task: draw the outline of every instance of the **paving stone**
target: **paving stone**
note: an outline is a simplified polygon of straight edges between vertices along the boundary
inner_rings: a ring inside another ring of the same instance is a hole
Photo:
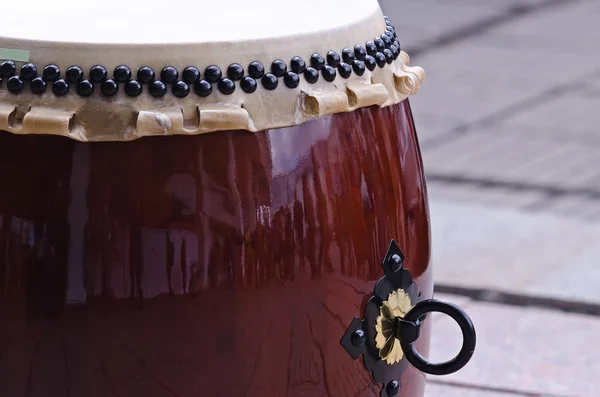
[[[440,383],[433,383],[429,382],[426,388],[426,392],[425,397],[519,397],[525,395],[512,393],[505,393],[482,390],[477,388],[454,386],[456,385],[447,385]]]
[[[455,139],[443,145],[430,149],[424,146],[423,151],[424,165],[426,170],[443,175],[458,175],[479,178],[490,178],[503,180],[511,173],[516,174],[518,180],[522,180],[522,171],[515,172],[517,168],[521,168],[531,162],[538,161],[543,157],[555,155],[564,149],[564,145],[559,144],[553,140],[543,139],[527,139],[513,132],[505,132],[499,129],[491,129],[485,133],[473,133],[461,135],[457,135]]]
[[[511,115],[498,123],[498,127],[509,130],[513,128],[532,133],[536,135],[544,134],[553,136],[564,142],[572,140],[585,142],[591,145],[600,146],[600,134],[598,134],[598,126],[600,126],[600,113],[597,109],[600,98],[600,77],[594,77],[594,81],[598,84],[597,91],[593,96],[590,86],[584,85],[574,87],[571,91],[558,96],[554,96],[543,102],[522,112]]]
[[[548,203],[542,210],[551,212],[568,217],[571,217],[587,221],[597,222],[600,218],[600,200],[587,198],[588,197],[574,196],[563,197],[557,198]]]
[[[522,19],[518,18],[493,29],[493,33],[497,36],[506,38],[506,43],[512,47],[523,48],[529,48],[534,47],[538,49],[550,51],[553,56],[570,54],[576,52],[583,52],[596,51],[600,49],[600,45],[595,34],[590,33],[597,31],[597,22],[600,17],[600,2],[592,1],[573,1],[565,2],[562,6],[543,9],[531,16]],[[567,58],[564,63],[569,63]]]
[[[490,6],[490,2],[462,1],[421,0],[417,2],[400,2],[396,0],[379,0],[383,12],[390,17],[395,24],[400,38],[407,48],[414,47],[436,39],[451,31],[476,22],[483,18],[488,18],[504,6]]]
[[[468,297],[463,296],[459,295],[442,293],[435,293],[433,298],[446,301],[451,302],[457,305],[466,307],[472,300]]]
[[[451,285],[474,288],[484,288],[515,293],[600,304],[600,267],[597,262],[600,257],[600,222],[578,219],[572,216],[563,217],[547,212],[532,213],[521,210],[469,203],[451,202],[430,197],[432,235],[432,259],[435,267],[434,280],[436,284]]]
[[[489,205],[493,207],[498,207],[519,208],[526,209],[537,206],[546,201],[546,195],[537,191],[516,191],[506,188],[485,188],[436,182],[429,181],[428,184],[428,194],[431,200],[439,200],[464,203],[477,203],[480,205]],[[550,204],[545,205],[550,209]]]
[[[437,115],[434,113],[429,113],[425,111],[421,111],[418,115],[414,115],[414,120],[418,137],[420,143],[426,145],[426,142],[437,139],[439,137],[450,132],[460,124],[459,120],[449,117],[445,117]]]
[[[380,0],[380,4],[384,12],[394,21],[404,47],[409,51],[413,48],[424,46],[452,32],[477,23],[483,19],[495,17],[505,12],[516,5],[524,5],[540,3],[544,0],[505,0],[501,2],[490,0],[455,0],[451,1],[445,0],[424,0],[414,1]]]
[[[576,142],[566,142],[562,143],[547,139],[524,139],[520,147],[519,156],[513,160],[512,165],[501,171],[498,177],[504,180],[523,183],[541,184],[565,187],[577,185],[585,185],[585,179],[578,184],[572,177],[572,173],[559,172],[565,169],[570,169],[577,165],[578,159],[582,156],[589,157],[589,161],[600,160],[600,153],[592,147]]]
[[[541,132],[531,135],[532,128],[521,126],[506,127],[502,125],[491,127],[484,133],[456,134],[456,138],[441,145],[433,146],[423,145],[422,149],[425,169],[427,173],[443,176],[457,176],[530,185],[552,186],[567,189],[590,189],[600,191],[600,144],[595,144],[577,139],[559,139],[555,136],[546,136]]]
[[[600,353],[600,345],[595,342],[600,332],[600,318],[538,309],[531,309],[484,303],[472,303],[467,310],[474,323],[477,333],[477,347],[472,359],[460,372],[442,377],[437,376],[435,380],[462,383],[470,385],[504,389],[510,388],[520,392],[579,397],[596,397],[600,388],[600,362],[597,358]],[[456,354],[456,345],[460,344],[460,338],[457,326],[447,317],[434,324],[430,359],[435,362]]]
[[[585,26],[597,23],[596,15],[584,8],[566,5],[560,7],[554,7],[545,12],[535,13],[525,18],[517,18],[506,26],[535,31],[547,46],[541,48],[537,42],[526,45],[528,36],[507,36],[510,28],[498,27],[445,47],[436,49],[413,58],[413,63],[424,67],[427,72],[427,80],[412,101],[416,117],[421,112],[458,119],[464,125],[499,114],[503,117],[511,115],[502,113],[508,109],[518,113],[527,105],[551,95],[556,95],[575,84],[583,84],[592,78],[600,67],[600,59],[596,56],[597,52],[586,48],[577,49],[582,35],[579,29],[564,30],[544,21],[549,18],[554,21],[567,11],[578,10],[578,18],[572,18],[570,24],[583,18]],[[546,37],[551,37],[559,31],[571,48],[567,57],[559,44],[554,44]],[[561,111],[568,114],[568,107]]]

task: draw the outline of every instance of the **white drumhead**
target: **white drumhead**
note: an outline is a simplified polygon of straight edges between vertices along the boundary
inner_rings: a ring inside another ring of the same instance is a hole
[[[3,7],[0,29],[0,37],[45,41],[72,43],[138,44],[197,43],[229,41],[240,41],[316,33],[352,24],[379,9],[377,0],[305,0],[294,2],[270,0],[182,0],[176,1],[140,0],[63,0],[50,8],[47,0],[29,0],[26,7],[17,6]]]
[[[5,7],[0,18],[0,129],[17,134],[55,134],[83,141],[125,141],[151,135],[193,135],[224,130],[258,131],[295,125],[330,114],[353,111],[365,107],[394,105],[416,92],[424,77],[422,69],[408,66],[409,56],[401,51],[399,39],[391,21],[385,19],[377,0],[305,0],[294,2],[270,0],[190,0],[170,1],[144,0],[65,0],[49,8],[47,0],[29,0],[26,7]]]

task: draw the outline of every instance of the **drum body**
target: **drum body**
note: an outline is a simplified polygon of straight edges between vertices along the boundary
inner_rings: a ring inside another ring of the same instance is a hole
[[[0,131],[0,396],[171,397],[379,396],[381,386],[374,382],[361,359],[353,360],[339,342],[352,318],[361,314],[382,272],[381,263],[391,239],[396,241],[406,255],[404,267],[411,272],[423,298],[432,297],[429,218],[423,171],[408,100],[386,108],[370,107],[320,118],[297,126],[260,132],[230,131],[191,136],[146,137],[132,142],[86,143],[56,136],[20,136]],[[401,397],[423,397],[426,377],[411,366],[401,376]],[[417,342],[418,351],[427,356],[430,321],[426,321]]]

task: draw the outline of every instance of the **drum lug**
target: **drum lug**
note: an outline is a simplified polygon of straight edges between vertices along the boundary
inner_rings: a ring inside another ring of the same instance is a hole
[[[385,274],[376,284],[373,295],[367,303],[362,321],[358,316],[353,319],[341,340],[341,344],[354,360],[362,356],[366,368],[371,374],[375,382],[382,384],[381,397],[393,397],[398,395],[401,389],[400,378],[410,364],[425,373],[437,375],[449,374],[460,370],[471,358],[475,349],[476,335],[474,327],[468,315],[455,305],[433,299],[422,299],[410,272],[403,267],[405,257],[396,243],[392,240],[383,260],[382,265]],[[416,352],[415,343],[419,339],[421,327],[429,312],[442,312],[453,318],[459,325],[463,334],[463,345],[458,355],[453,359],[447,362],[436,364],[431,363]]]

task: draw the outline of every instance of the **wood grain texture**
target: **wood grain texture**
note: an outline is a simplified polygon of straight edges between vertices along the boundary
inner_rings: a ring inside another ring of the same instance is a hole
[[[200,397],[212,396],[255,397],[376,397],[380,391],[360,360],[352,360],[339,341],[354,316],[360,316],[377,280],[382,276],[381,261],[391,239],[396,240],[407,256],[406,262],[425,298],[432,296],[428,206],[421,162],[408,102],[386,108],[369,108],[322,118],[297,127],[254,133],[231,131],[192,137],[145,138],[129,143],[81,143],[59,137],[0,134],[0,183],[5,194],[0,194],[0,395],[15,397]],[[410,368],[402,377],[403,397],[422,397],[426,378]],[[423,328],[418,351],[428,354],[429,327]]]

